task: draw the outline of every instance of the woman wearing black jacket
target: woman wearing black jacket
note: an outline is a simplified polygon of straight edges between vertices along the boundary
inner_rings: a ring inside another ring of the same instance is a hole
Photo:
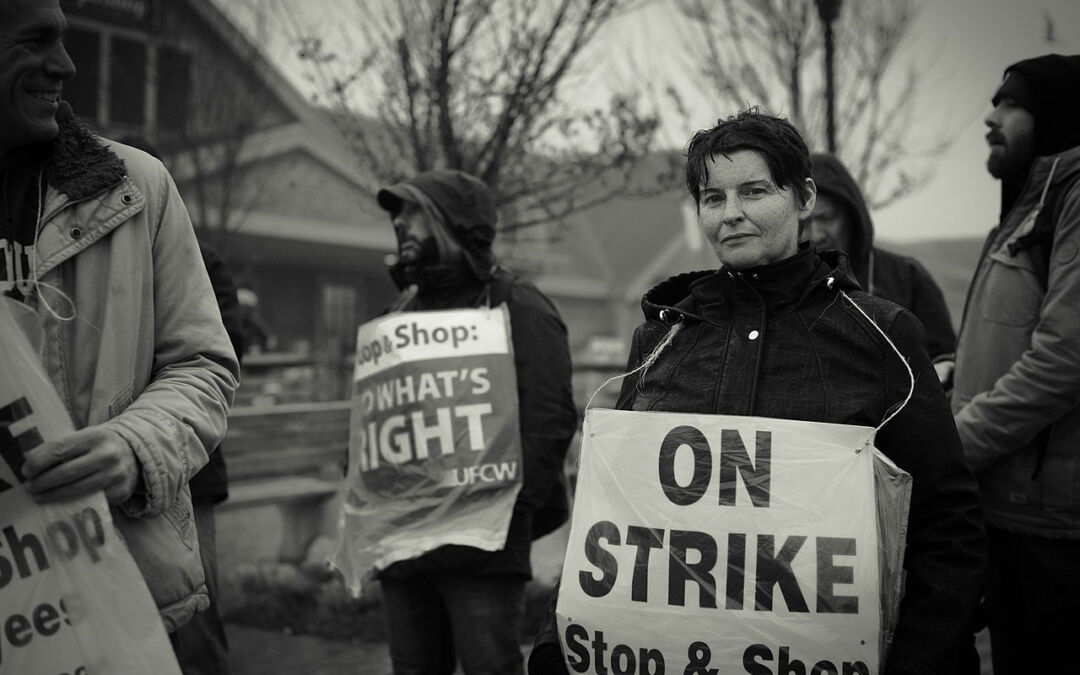
[[[618,409],[756,416],[877,427],[898,411],[878,432],[875,445],[914,478],[907,542],[905,594],[885,673],[960,673],[965,641],[970,644],[969,626],[979,598],[985,558],[985,538],[974,479],[963,461],[960,444],[945,397],[925,350],[921,326],[908,310],[860,291],[843,254],[818,254],[811,246],[798,244],[798,220],[812,212],[816,192],[807,147],[793,126],[782,120],[749,110],[693,137],[688,149],[687,185],[697,204],[699,225],[721,262],[720,270],[677,275],[647,292],[642,302],[646,321],[635,332]],[[565,672],[552,619],[530,656],[529,673]]]

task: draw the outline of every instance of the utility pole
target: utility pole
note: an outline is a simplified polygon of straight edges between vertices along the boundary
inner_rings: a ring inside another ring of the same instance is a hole
[[[835,100],[834,55],[834,41],[833,24],[839,15],[842,0],[814,0],[824,29],[825,61],[826,100],[826,129],[828,151],[835,154],[837,150],[835,120]]]

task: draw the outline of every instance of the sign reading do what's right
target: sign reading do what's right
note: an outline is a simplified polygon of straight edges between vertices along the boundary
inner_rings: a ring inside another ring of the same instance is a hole
[[[557,609],[561,646],[571,673],[711,675],[733,674],[868,675],[878,672],[881,628],[877,530],[871,441],[873,428],[746,417],[669,413],[591,410],[586,418],[576,500]]]

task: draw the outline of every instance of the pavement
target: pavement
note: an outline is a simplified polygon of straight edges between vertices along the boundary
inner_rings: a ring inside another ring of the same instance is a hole
[[[385,643],[371,642],[346,642],[251,627],[227,622],[226,627],[230,650],[230,675],[392,675],[388,649]],[[279,528],[276,510],[253,510],[240,514],[228,513],[218,519],[219,562],[225,574],[241,563],[271,555],[278,545],[276,532]],[[531,556],[535,579],[551,585],[559,576],[570,526],[565,526],[534,543]],[[530,645],[523,645],[523,656],[527,655]]]
[[[300,635],[292,635],[234,624],[226,624],[229,642],[231,675],[337,675],[346,673],[350,675],[390,675],[392,671],[387,646],[381,643],[350,643]]]
[[[230,645],[230,675],[393,675],[387,646],[383,643],[353,643],[330,640],[308,636],[292,635],[228,623],[226,628]],[[989,659],[989,641],[988,634],[984,631],[977,636],[977,646],[982,658],[982,675],[992,675]],[[527,657],[528,646],[523,644],[523,658]]]
[[[391,675],[392,671],[388,649],[384,643],[351,643],[306,636],[286,634],[234,624],[226,624],[230,650],[230,675]],[[527,657],[529,645],[522,645],[523,659]]]
[[[226,626],[230,644],[231,675],[392,675],[388,647],[384,643],[368,642],[346,642],[302,635],[295,635],[229,623]],[[253,509],[242,517],[229,513],[226,518],[219,518],[219,561],[226,572],[242,561],[264,558],[277,550],[278,543],[273,535],[280,527],[276,511],[267,508],[263,514]],[[531,556],[535,579],[550,584],[558,578],[566,546],[568,526],[564,527],[534,543]],[[981,675],[992,675],[989,654],[989,637],[985,629],[975,639],[982,663]],[[527,654],[529,646],[523,646],[523,654]]]

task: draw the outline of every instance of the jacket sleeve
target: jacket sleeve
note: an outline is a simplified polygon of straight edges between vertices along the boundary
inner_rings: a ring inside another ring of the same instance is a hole
[[[1052,258],[1049,265],[1047,288],[1029,347],[991,389],[977,395],[956,413],[956,422],[968,462],[975,472],[985,468],[1004,455],[1025,447],[1042,431],[1080,404],[1080,292],[1080,184],[1071,190],[1064,201],[1060,218],[1055,228]]]
[[[566,329],[553,304],[531,285],[515,284],[511,291],[509,306],[519,402],[519,411],[524,471],[524,483],[514,508],[534,513],[548,504],[562,487],[562,472],[568,446],[576,430],[577,418],[571,387],[571,364]],[[562,520],[567,516],[564,509]]]
[[[207,462],[208,452],[217,446],[226,432],[226,418],[239,377],[237,360],[226,333],[187,212],[173,182],[164,167],[157,163],[158,176],[140,184],[147,199],[145,209],[153,236],[154,363],[149,383],[123,412],[104,423],[125,438],[139,462],[141,471],[140,487],[121,507],[130,517],[156,516],[172,505],[192,476]]]
[[[907,357],[916,382],[909,402],[878,434],[877,446],[914,479],[907,534],[905,594],[901,604],[899,621],[885,670],[886,674],[957,672],[953,667],[965,638],[970,638],[972,620],[981,592],[986,555],[981,510],[976,483],[963,458],[960,442],[941,386],[923,347],[922,332],[910,313],[902,311],[894,321],[889,334],[899,351]],[[903,401],[911,385],[908,373],[897,357],[886,372],[888,402]]]
[[[931,360],[935,362],[954,354],[956,347],[956,337],[951,318],[942,290],[924,266],[914,259],[908,259],[912,276],[912,303],[911,310],[923,325],[926,332],[926,347]]]

